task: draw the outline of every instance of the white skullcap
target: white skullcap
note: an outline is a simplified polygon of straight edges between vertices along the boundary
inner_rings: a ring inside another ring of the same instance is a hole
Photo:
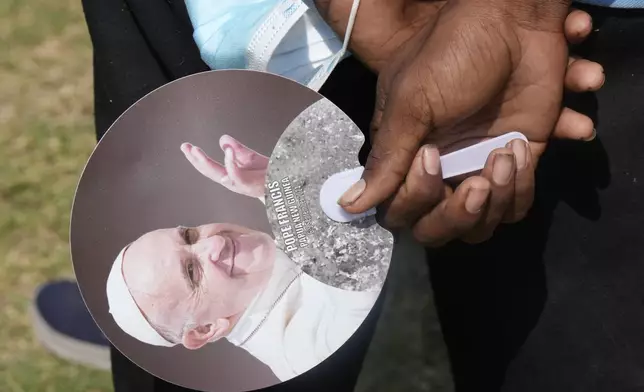
[[[128,245],[120,252],[113,265],[107,280],[106,290],[109,310],[116,323],[124,332],[142,342],[152,345],[170,347],[175,346],[175,344],[168,341],[157,332],[146,319],[134,300],[126,284],[122,271],[123,257]]]

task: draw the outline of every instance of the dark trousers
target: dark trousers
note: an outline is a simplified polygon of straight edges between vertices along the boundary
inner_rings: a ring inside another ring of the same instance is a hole
[[[594,118],[599,137],[588,143],[558,141],[551,143],[538,168],[535,205],[526,220],[518,224],[501,227],[489,242],[476,246],[467,246],[457,243],[428,254],[432,284],[445,339],[448,347],[457,391],[552,392],[619,392],[644,391],[644,207],[644,46],[644,11],[626,11],[587,7],[594,20],[594,33],[588,41],[573,51],[603,65],[607,81],[599,93],[566,98],[567,105]]]
[[[599,137],[590,143],[552,142],[538,169],[536,204],[524,222],[500,228],[491,242],[471,247],[457,242],[437,251],[427,251],[431,280],[443,333],[448,347],[456,391],[553,392],[611,392],[644,391],[644,229],[644,152],[644,12],[590,8],[597,31],[577,52],[604,65],[608,81],[600,93],[583,95],[567,104],[595,118]],[[94,51],[96,129],[98,139],[125,109],[149,92],[177,78],[207,70],[192,39],[192,29],[182,0],[83,0]],[[270,391],[352,391],[380,310],[381,300],[357,334],[326,362],[300,377],[269,389]],[[353,59],[343,62],[320,92],[344,110],[362,129],[367,131],[372,112],[376,78]],[[113,375],[116,392],[184,390],[150,376],[112,348]]]

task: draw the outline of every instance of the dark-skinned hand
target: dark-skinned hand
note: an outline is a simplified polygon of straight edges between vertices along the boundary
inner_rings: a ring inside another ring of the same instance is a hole
[[[594,137],[593,122],[586,116],[561,106],[564,87],[573,92],[598,90],[604,82],[603,70],[599,64],[584,60],[568,58],[567,43],[580,43],[590,34],[592,27],[590,16],[581,11],[568,12],[568,5],[562,2],[450,0],[446,2],[401,0],[393,1],[375,0],[361,4],[351,38],[351,52],[379,75],[376,111],[372,126],[373,147],[363,177],[340,202],[348,212],[358,213],[380,204],[385,207],[384,224],[390,228],[413,227],[416,238],[427,245],[439,245],[457,237],[471,243],[488,239],[500,223],[520,220],[531,207],[534,193],[534,169],[550,137],[586,140]],[[439,155],[514,130],[522,131],[530,141],[529,145],[515,141],[491,154],[484,170],[478,175],[467,178],[454,190],[442,181]],[[340,36],[344,35],[352,0],[318,0],[318,7],[325,18]]]

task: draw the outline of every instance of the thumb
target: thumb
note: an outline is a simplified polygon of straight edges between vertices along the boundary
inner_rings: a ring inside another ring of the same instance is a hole
[[[432,123],[431,110],[427,110],[413,99],[419,96],[417,86],[409,87],[410,83],[394,84],[393,90],[389,92],[381,121],[374,121],[372,148],[368,157],[362,179],[357,182],[337,201],[347,212],[356,214],[364,212],[383,202],[396,192],[405,179],[407,173]]]

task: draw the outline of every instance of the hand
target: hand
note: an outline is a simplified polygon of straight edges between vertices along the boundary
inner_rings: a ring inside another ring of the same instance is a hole
[[[423,232],[436,232],[427,222],[433,207],[445,196],[452,194],[439,185],[428,198],[415,195],[408,170],[421,144],[429,141],[443,151],[453,149],[513,130],[523,131],[532,140],[528,155],[510,169],[517,177],[499,189],[491,177],[493,159],[489,161],[483,178],[470,180],[460,186],[467,190],[472,182],[490,187],[488,204],[476,226],[479,235],[469,236],[472,242],[487,238],[501,220],[515,221],[521,218],[531,206],[533,194],[533,169],[553,128],[556,136],[585,139],[593,136],[592,120],[569,109],[560,110],[563,80],[571,91],[587,91],[599,88],[604,80],[600,65],[582,60],[571,60],[566,74],[566,46],[560,26],[548,19],[542,25],[521,15],[507,21],[476,2],[455,2],[455,6],[434,2],[406,2],[402,12],[382,11],[392,3],[373,3],[382,9],[371,15],[380,17],[370,24],[381,29],[360,28],[359,20],[371,16],[361,7],[352,38],[352,51],[380,73],[378,102],[373,131],[374,146],[365,171],[364,182],[357,185],[344,201],[349,212],[360,212],[389,198],[385,222],[389,226],[414,223],[417,236],[427,239]],[[579,42],[591,32],[590,16],[574,10],[566,19],[565,30],[569,42]],[[403,49],[396,49],[392,43],[404,43]],[[502,156],[516,156],[508,149]],[[332,2],[326,16],[332,15]],[[383,58],[394,58],[387,65]],[[457,188],[454,197],[462,195]],[[394,28],[382,28],[389,23]],[[452,226],[462,223],[454,220]],[[336,26],[344,26],[341,20]]]
[[[269,159],[247,147],[228,135],[220,137],[219,145],[225,155],[224,165],[212,159],[199,148],[189,143],[182,143],[181,150],[195,169],[208,178],[224,186],[231,191],[248,196],[262,198],[265,192],[265,180]]]
[[[400,48],[418,33],[423,26],[435,23],[441,9],[447,2],[442,0],[375,0],[368,2],[361,2],[350,41],[350,51],[364,64],[377,73],[385,67]],[[576,58],[569,58],[569,66],[566,73],[565,87],[572,92],[596,91],[604,82],[603,69],[598,63]],[[340,37],[344,37],[353,0],[315,0],[316,5],[325,20]],[[572,9],[566,18],[564,32],[569,44],[578,44],[583,42],[592,31],[592,20],[590,15],[584,11]]]
[[[469,243],[477,243],[487,240],[493,233],[499,222],[525,207],[517,202],[531,203],[533,198],[515,198],[516,194],[532,195],[534,188],[534,169],[527,143],[520,139],[512,140],[505,148],[495,149],[490,155],[480,175],[468,177],[454,190],[448,185],[442,182],[439,151],[436,147],[429,145],[422,146],[413,162],[405,181],[394,197],[384,205],[384,225],[390,228],[401,228],[406,226],[406,222],[413,221],[413,232],[416,239],[427,246],[440,246],[454,239],[459,239]],[[409,205],[425,205],[430,202],[430,208],[426,209],[420,218],[415,218],[415,211],[405,208]]]

